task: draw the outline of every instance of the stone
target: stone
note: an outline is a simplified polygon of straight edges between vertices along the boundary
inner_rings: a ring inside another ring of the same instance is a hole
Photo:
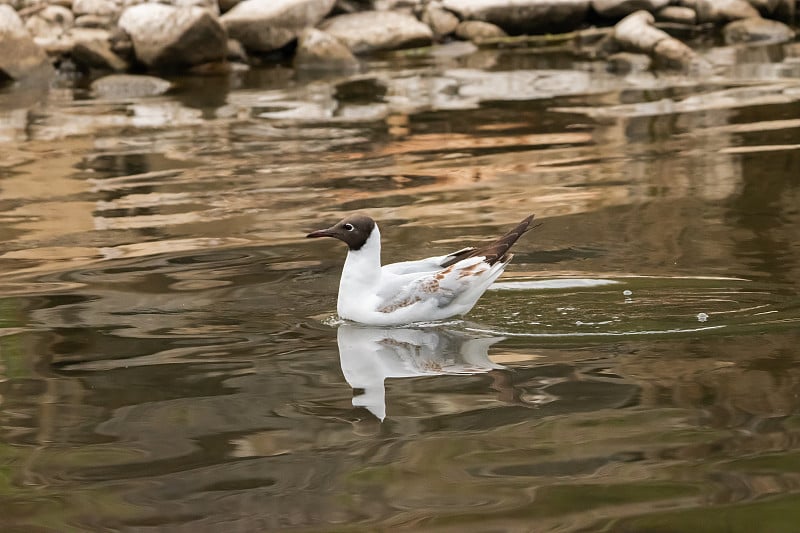
[[[242,1],[240,0],[218,0],[218,6],[221,13],[225,13],[229,11],[239,3]]]
[[[649,70],[652,65],[652,60],[650,56],[645,54],[626,52],[619,52],[608,57],[608,71],[619,74],[626,74],[636,72],[643,72]]]
[[[765,17],[778,20],[792,24],[795,20],[796,4],[795,0],[749,0],[749,3],[754,7]]]
[[[229,61],[234,61],[242,63],[247,63],[248,59],[246,51],[241,43],[234,39],[227,39],[227,49],[226,56]]]
[[[156,96],[166,93],[173,85],[169,82],[158,77],[140,75],[114,74],[99,78],[91,84],[91,90],[95,97],[106,99],[129,99]]]
[[[760,16],[758,10],[751,5],[745,0],[696,0],[696,9],[698,22],[724,23],[729,21]]]
[[[615,25],[613,35],[617,43],[625,50],[645,53],[652,56],[661,64],[669,67],[687,69],[694,66],[698,61],[698,57],[694,51],[682,42],[663,31],[653,26],[655,19],[651,13],[644,11],[638,11],[629,15]]]
[[[654,12],[668,5],[671,0],[592,0],[591,4],[593,9],[601,16],[607,18],[621,18],[639,10]]]
[[[586,20],[590,5],[590,0],[443,0],[443,7],[454,12],[463,20],[478,20],[495,24],[510,34],[556,33],[577,28]]]
[[[74,24],[75,18],[70,10],[62,6],[54,5],[50,5],[28,18],[25,22],[25,27],[33,38],[36,43],[43,47],[48,45],[57,40]]]
[[[457,26],[455,33],[461,39],[477,42],[487,39],[506,37],[507,35],[500,27],[486,22],[478,21],[463,21]]]
[[[224,60],[227,49],[227,36],[218,19],[202,8],[194,7],[180,8],[154,3],[148,3],[129,7],[123,13],[118,22],[119,27],[129,34],[133,43],[136,58],[149,68],[187,67],[203,63]]]
[[[16,11],[10,5],[0,4],[0,79],[6,77],[17,80],[36,75],[50,72],[51,68],[49,60],[44,50],[35,43]]]
[[[70,33],[74,43],[71,53],[72,58],[76,65],[87,69],[106,70],[120,72],[128,69],[128,63],[112,51],[110,40],[110,32],[100,29],[75,28]]]
[[[460,21],[454,14],[444,9],[439,4],[428,4],[423,12],[421,20],[431,28],[435,36],[440,37],[446,36],[454,32]]]
[[[664,66],[677,69],[690,67],[695,63],[697,58],[696,54],[689,46],[677,39],[669,37],[658,42],[653,49],[653,55]]]
[[[695,10],[689,7],[675,6],[666,6],[656,12],[655,16],[657,21],[689,25],[695,25],[697,22],[697,14]]]
[[[428,45],[432,42],[433,34],[431,29],[411,15],[397,12],[385,11],[366,11],[358,13],[340,15],[327,20],[319,27],[342,42],[355,54],[414,47]]]
[[[113,26],[113,18],[109,16],[97,15],[91,15],[87,14],[76,17],[74,26],[86,28],[107,28]]]
[[[336,0],[244,0],[225,13],[220,19],[227,31],[229,36],[241,42],[246,49],[258,52],[269,52],[283,47],[296,39],[305,27],[315,27],[333,8]]]
[[[220,16],[220,8],[217,0],[171,0],[170,4],[176,7],[199,7],[207,10],[215,16]]]
[[[795,36],[795,32],[788,26],[780,22],[759,17],[743,19],[731,22],[722,29],[726,44],[755,43],[781,43],[793,40]]]
[[[645,11],[639,11],[629,15],[616,24],[614,28],[614,38],[622,47],[630,50],[652,54],[657,43],[663,39],[670,38],[668,34],[653,26],[655,20],[653,15]]]
[[[72,11],[76,16],[85,15],[116,16],[119,12],[119,8],[116,3],[111,0],[73,0],[72,7]]]
[[[294,67],[309,70],[355,70],[360,64],[348,47],[328,33],[312,28],[307,28],[299,37],[294,59]]]

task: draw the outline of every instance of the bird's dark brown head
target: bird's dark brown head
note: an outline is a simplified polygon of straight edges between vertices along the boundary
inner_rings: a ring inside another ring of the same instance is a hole
[[[365,215],[356,214],[345,218],[330,228],[318,230],[308,234],[306,238],[328,237],[332,237],[340,240],[346,243],[350,250],[359,250],[366,242],[372,233],[375,223],[373,219]]]

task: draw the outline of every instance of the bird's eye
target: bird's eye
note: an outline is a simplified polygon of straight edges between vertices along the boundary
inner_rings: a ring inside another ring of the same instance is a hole
[[[354,226],[351,224],[349,223],[347,223],[343,225],[343,228],[347,231],[352,231],[354,230]]]

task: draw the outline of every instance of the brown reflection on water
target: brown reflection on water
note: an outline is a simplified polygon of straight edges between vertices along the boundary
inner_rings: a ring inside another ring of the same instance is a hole
[[[285,69],[251,72],[204,96],[193,79],[178,94],[141,101],[109,103],[67,98],[63,90],[29,116],[4,113],[4,158],[0,165],[0,289],[0,529],[19,530],[249,531],[358,529],[580,531],[795,531],[799,491],[798,271],[800,267],[796,79],[756,83],[739,66],[723,81],[615,77],[584,66],[522,52],[484,51],[465,57],[375,66],[369,75],[296,84]],[[380,220],[387,261],[436,254],[491,237],[532,211],[545,223],[520,243],[502,289],[489,291],[466,321],[447,324],[447,332],[412,331],[369,340],[386,365],[379,375],[362,343],[348,355],[336,345],[341,326],[331,318],[344,250],[337,242],[308,242],[302,235],[345,212],[364,209]],[[763,68],[783,73],[780,54]],[[490,338],[471,352],[461,345]]]

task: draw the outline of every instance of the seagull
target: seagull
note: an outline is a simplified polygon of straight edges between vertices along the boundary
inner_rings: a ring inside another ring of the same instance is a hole
[[[347,243],[348,251],[340,281],[337,304],[339,318],[371,326],[393,326],[442,320],[469,312],[488,287],[499,277],[513,257],[508,250],[529,228],[535,215],[530,215],[507,233],[495,241],[480,247],[468,247],[446,255],[385,265],[381,266],[381,237],[376,221],[363,214],[352,214],[329,228],[318,230],[308,234],[307,238],[332,237]]]

